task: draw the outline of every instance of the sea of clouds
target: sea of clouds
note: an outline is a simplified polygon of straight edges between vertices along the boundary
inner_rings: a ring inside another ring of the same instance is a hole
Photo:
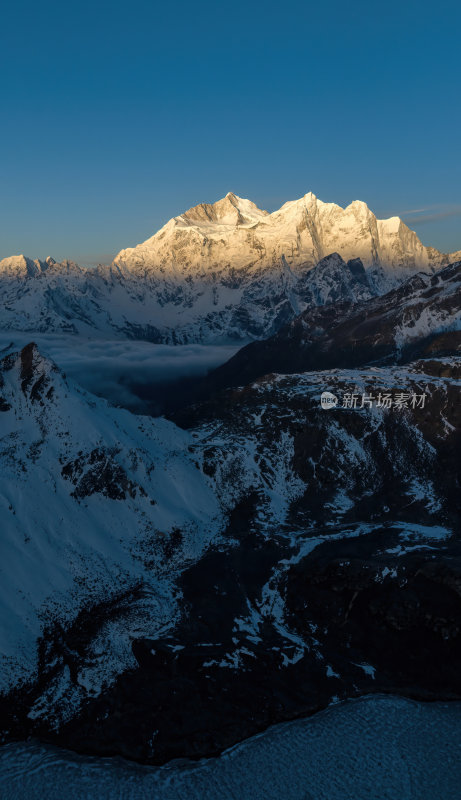
[[[35,341],[43,355],[53,360],[66,375],[89,391],[137,413],[163,413],[163,398],[178,385],[178,392],[182,380],[201,376],[228,360],[240,347],[226,345],[220,346],[195,344],[174,346],[138,341],[106,339],[86,339],[78,337],[11,332],[0,334],[0,356],[18,350],[31,341]]]

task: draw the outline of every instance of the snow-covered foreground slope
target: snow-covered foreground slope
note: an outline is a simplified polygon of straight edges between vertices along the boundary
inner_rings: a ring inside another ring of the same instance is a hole
[[[44,359],[32,344],[0,361],[0,500],[1,534],[0,543],[1,689],[36,674],[38,663],[37,638],[53,625],[64,626],[75,620],[82,607],[114,605],[113,621],[108,623],[100,640],[106,643],[99,651],[97,641],[85,681],[105,681],[132,662],[131,639],[141,618],[152,631],[171,624],[176,614],[173,579],[179,564],[198,557],[221,525],[220,507],[208,483],[189,453],[191,436],[165,420],[140,417],[112,407],[65,380],[51,361]],[[142,587],[142,596],[135,594]]]
[[[163,420],[152,421],[110,407],[68,383],[32,344],[2,361],[0,394],[2,539],[0,610],[3,623],[3,685],[17,688],[0,698],[0,726],[4,737],[36,737],[88,752],[121,755],[158,764],[176,756],[201,756],[216,752],[274,723],[318,710],[335,699],[388,689],[434,698],[461,695],[459,656],[459,493],[460,363],[457,357],[423,360],[408,366],[270,376],[226,392],[178,415],[182,430]],[[426,396],[426,405],[391,407],[354,404],[323,411],[319,397],[326,388],[338,396],[415,392]]]
[[[363,202],[356,201],[344,209],[332,203],[323,203],[311,193],[271,214],[257,208],[254,204],[231,193],[213,205],[202,204],[173,219],[143,244],[121,251],[111,265],[85,271],[72,262],[36,261],[18,255],[0,261],[0,290],[2,301],[0,328],[4,330],[95,334],[144,339],[160,343],[182,343],[258,339],[275,333],[282,325],[301,312],[317,306],[340,301],[358,302],[388,290],[410,275],[421,270],[429,273],[455,259],[423,245],[398,217],[379,221]]]

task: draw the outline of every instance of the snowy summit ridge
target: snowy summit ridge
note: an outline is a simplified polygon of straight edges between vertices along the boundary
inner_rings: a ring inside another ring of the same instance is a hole
[[[355,200],[344,209],[334,203],[325,203],[310,192],[298,200],[286,202],[280,209],[271,213],[260,209],[251,201],[229,192],[224,198],[213,204],[202,203],[172,219],[152,237],[136,247],[122,250],[114,260],[115,264],[133,270],[172,267],[197,270],[219,268],[227,265],[242,268],[262,263],[269,266],[284,256],[290,267],[312,266],[335,251],[345,260],[360,257],[366,269],[379,265],[388,270],[405,271],[417,270],[430,271],[448,262],[449,257],[432,248],[423,246],[415,233],[409,229],[398,216],[379,221],[363,201]]]
[[[302,311],[336,301],[357,302],[388,291],[416,272],[430,273],[460,258],[458,254],[447,255],[423,244],[398,216],[379,221],[364,202],[355,201],[343,209],[338,204],[322,202],[311,192],[271,213],[260,209],[252,202],[231,192],[213,204],[201,203],[169,221],[159,231],[138,246],[121,250],[112,264],[84,270],[70,260],[57,263],[51,258],[41,261],[15,255],[0,261],[0,288],[3,300],[0,329],[94,335],[95,330],[107,335],[168,343],[207,342],[259,339],[273,334]]]

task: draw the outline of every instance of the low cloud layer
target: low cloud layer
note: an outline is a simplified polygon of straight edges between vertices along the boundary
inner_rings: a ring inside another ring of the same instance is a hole
[[[97,339],[87,340],[73,337],[18,333],[0,334],[0,349],[4,354],[19,349],[32,340],[36,342],[41,352],[56,362],[69,378],[75,381],[91,392],[107,399],[111,402],[139,413],[160,413],[162,409],[162,394],[174,390],[174,384],[182,379],[201,376],[230,358],[240,348],[233,346],[208,346],[195,344],[179,346],[160,345],[136,341]]]

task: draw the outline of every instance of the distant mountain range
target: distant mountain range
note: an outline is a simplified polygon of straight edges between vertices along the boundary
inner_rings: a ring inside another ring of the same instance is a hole
[[[249,201],[230,193],[214,204],[201,204],[174,218],[143,244],[120,251],[112,264],[86,270],[69,261],[57,263],[51,258],[41,261],[15,255],[0,261],[0,289],[3,301],[0,317],[0,330],[100,334],[168,343],[203,342],[257,339],[269,336],[300,313],[317,306],[340,301],[356,302],[384,293],[417,271],[431,273],[460,257],[460,253],[443,254],[431,247],[424,247],[418,238],[398,217],[378,221],[365,203],[356,200],[344,209],[334,203],[324,203],[310,193],[270,214]]]

